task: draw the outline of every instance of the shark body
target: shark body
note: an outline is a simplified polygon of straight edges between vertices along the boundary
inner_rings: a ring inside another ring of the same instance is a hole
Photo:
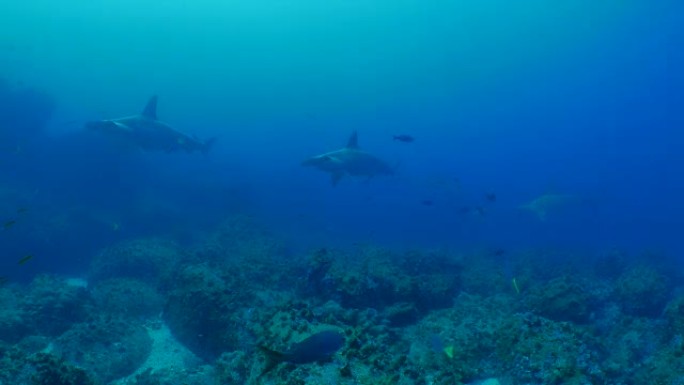
[[[151,96],[144,110],[140,114],[122,118],[94,121],[86,123],[86,128],[106,134],[125,144],[134,146],[145,151],[158,151],[173,152],[184,151],[190,153],[197,151],[205,154],[209,152],[216,138],[211,138],[207,140],[201,140],[194,136],[183,133],[157,118],[157,96]]]
[[[566,194],[546,194],[536,198],[529,202],[518,207],[521,209],[529,211],[535,214],[539,220],[544,221],[546,220],[550,212],[554,212],[577,202],[578,200],[577,196]]]
[[[390,175],[394,174],[394,169],[380,159],[366,152],[359,149],[357,132],[355,130],[350,137],[346,147],[314,156],[301,163],[305,166],[311,166],[325,172],[330,173],[332,185],[335,186],[341,179],[345,175],[371,178],[380,175]]]

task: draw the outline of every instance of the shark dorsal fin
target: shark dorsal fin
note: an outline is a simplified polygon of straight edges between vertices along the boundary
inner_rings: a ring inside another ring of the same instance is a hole
[[[149,100],[146,105],[144,111],[143,109],[142,116],[143,116],[150,119],[157,120],[157,116],[156,112],[157,106],[157,95],[153,95]]]
[[[351,135],[349,139],[346,147],[349,148],[358,148],[358,140],[357,131],[354,131]]]

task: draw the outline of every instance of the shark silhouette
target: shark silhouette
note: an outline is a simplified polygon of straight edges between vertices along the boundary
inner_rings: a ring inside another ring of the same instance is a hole
[[[331,174],[331,181],[333,186],[336,186],[343,176],[347,175],[352,176],[361,176],[369,178],[381,175],[393,175],[395,170],[386,163],[378,158],[366,152],[359,149],[357,132],[354,131],[348,141],[346,147],[309,158],[302,163],[305,166],[311,166],[323,171]]]
[[[579,202],[579,198],[573,195],[567,194],[545,194],[536,198],[529,202],[519,206],[520,209],[529,211],[535,214],[540,221],[546,221],[548,217],[549,213],[558,211],[563,208]]]
[[[157,118],[157,96],[152,96],[141,114],[127,117],[89,122],[85,125],[87,129],[101,132],[127,145],[131,145],[146,151],[160,151],[171,152],[184,151],[190,153],[197,151],[207,154],[214,143],[215,137],[203,141],[196,137],[180,132]]]

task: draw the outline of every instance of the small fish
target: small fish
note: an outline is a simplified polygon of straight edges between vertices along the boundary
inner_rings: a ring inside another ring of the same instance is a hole
[[[471,207],[466,206],[459,208],[459,213],[463,215],[470,213],[471,209]]]
[[[452,345],[448,345],[450,346],[446,346],[443,350],[444,354],[450,359],[453,359],[455,351],[455,347]]]
[[[16,214],[23,214],[29,211],[28,210],[28,209],[24,207],[20,207],[22,208],[18,208],[16,212],[18,213]]]
[[[480,216],[484,216],[485,215],[485,211],[484,207],[480,206],[475,206],[477,207],[474,207],[475,212]]]
[[[493,203],[496,202],[497,198],[496,194],[494,193],[486,193],[485,195],[485,199],[489,202]]]
[[[35,257],[32,255],[26,255],[17,262],[19,263],[17,264],[22,265],[26,263]]]
[[[15,225],[16,224],[16,220],[9,220],[5,222],[3,226],[5,228],[3,229],[8,229]]]
[[[406,143],[410,143],[415,141],[415,138],[409,135],[403,134],[399,135],[394,135],[393,138],[394,141],[398,141]]]
[[[432,206],[434,205],[434,201],[430,199],[426,199],[421,201],[421,204],[425,206]]]
[[[514,277],[511,282],[512,282],[512,285],[517,295],[518,294],[519,296],[520,292],[520,289],[517,282],[516,278]]]
[[[1,276],[0,277],[0,286],[4,286],[9,280],[7,277]]]
[[[503,256],[506,252],[505,250],[501,248],[497,248],[491,253],[495,256],[498,257]]]

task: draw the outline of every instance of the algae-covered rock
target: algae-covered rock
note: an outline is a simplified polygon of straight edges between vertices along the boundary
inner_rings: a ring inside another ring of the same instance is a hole
[[[146,330],[142,325],[122,319],[104,317],[100,317],[76,325],[59,337],[54,343],[54,352],[92,373],[100,381],[105,383],[131,374],[144,363],[152,348],[152,341]]]
[[[133,278],[157,284],[167,278],[184,257],[184,253],[174,241],[161,238],[145,238],[124,241],[105,248],[96,255],[91,264],[89,275],[91,281],[95,281],[114,278]]]
[[[84,369],[79,368],[60,357],[52,354],[42,352],[30,354],[16,347],[4,346],[0,345],[0,384],[55,385],[96,385],[95,380]]]
[[[597,338],[584,326],[566,322],[557,322],[531,314],[513,314],[496,332],[497,345],[496,349],[497,355],[504,365],[505,371],[522,383],[555,384],[571,384],[606,383],[606,379],[599,369],[604,358],[599,350],[595,348],[598,344]]]
[[[24,314],[20,308],[20,296],[23,295],[19,291],[4,287],[0,287],[0,309],[3,309],[0,313],[0,342],[15,343],[28,334],[30,330],[24,319]]]
[[[94,285],[91,290],[92,301],[95,307],[95,311],[101,314],[109,314],[113,316],[140,318],[147,318],[159,315],[163,307],[163,299],[156,289],[151,285],[145,282],[133,279],[123,278],[111,279],[99,282]]]
[[[97,383],[86,371],[71,364],[60,358],[50,354],[43,353],[39,353],[29,357],[28,361],[35,371],[30,378],[30,384],[35,385],[95,385]]]
[[[246,352],[240,351],[234,351],[236,352],[223,353],[217,360],[215,364],[216,375],[219,383],[226,384],[248,384],[250,377],[254,377],[258,376],[258,371],[252,374],[250,369],[253,362],[253,356],[251,359]]]
[[[423,268],[429,258],[415,253],[399,256],[386,249],[370,247],[364,247],[358,255],[348,255],[346,259],[340,259],[333,265],[328,274],[330,285],[343,306],[351,308],[374,308],[379,310],[401,303],[410,303],[422,314],[431,309],[447,307],[451,304],[459,286],[459,269],[435,256],[434,266]],[[414,321],[420,318],[414,316]]]
[[[588,321],[592,311],[599,299],[594,293],[592,286],[589,281],[566,275],[554,279],[531,290],[526,297],[525,300],[529,307],[536,313],[553,320],[562,321],[569,321],[582,323]]]
[[[87,291],[84,287],[72,284],[66,279],[52,276],[42,275],[35,278],[31,283],[28,291],[22,299],[20,306],[23,318],[33,333],[49,335],[58,335],[68,329],[72,324],[80,322],[88,316],[88,307],[90,299]]]
[[[639,265],[628,270],[614,283],[614,294],[616,299],[625,313],[633,315],[644,316],[660,316],[669,296],[670,286],[669,278],[651,266],[643,265]]]
[[[221,353],[236,350],[241,344],[241,334],[248,325],[239,317],[242,313],[238,310],[243,307],[249,307],[251,296],[249,286],[236,275],[209,266],[205,264],[188,266],[180,272],[174,281],[174,287],[170,292],[168,301],[164,311],[164,318],[175,337],[198,356],[208,360],[212,360],[218,357]]]

